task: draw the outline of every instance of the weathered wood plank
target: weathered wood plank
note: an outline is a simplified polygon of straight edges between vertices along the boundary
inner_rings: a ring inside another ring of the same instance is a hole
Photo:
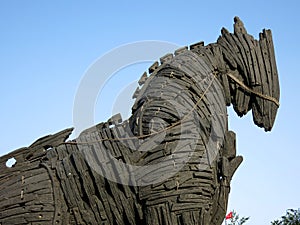
[[[227,42],[221,37],[219,37],[217,41],[218,44],[222,46],[222,51],[224,58],[224,60],[228,63],[232,70],[233,69],[237,69],[237,64],[233,57],[231,53],[230,46],[228,46]]]
[[[153,63],[149,68],[149,74],[153,73],[159,66],[159,64],[157,61]]]
[[[271,70],[271,79],[272,85],[271,96],[278,100],[279,102],[280,92],[279,83],[277,67],[275,58],[275,54],[273,42],[272,34],[271,30],[265,30],[265,35],[269,53],[270,64]],[[275,119],[277,113],[278,107],[275,103],[272,103],[271,106],[270,118],[271,126],[273,126]]]
[[[263,86],[263,94],[269,96],[271,96],[272,86],[270,62],[268,51],[268,47],[266,42],[265,33],[265,32],[261,33],[260,32],[260,37],[259,44],[260,42],[261,53],[263,57],[264,62],[264,66],[265,74]],[[263,120],[264,124],[263,124],[266,129],[269,130],[271,126],[270,116],[271,112],[271,102],[267,100],[263,100],[263,106],[264,104],[263,113]]]
[[[237,64],[238,69],[242,70],[240,71],[245,71],[244,77],[245,76],[246,78],[247,74],[247,69],[244,58],[243,50],[240,45],[239,41],[237,41],[235,36],[225,29],[224,29],[222,33],[222,35],[226,41],[228,46],[230,46],[232,56],[235,60]]]
[[[263,93],[263,89],[264,89],[263,85],[265,81],[265,73],[263,57],[262,56],[259,42],[255,40],[256,53],[259,70],[259,72],[260,73],[256,74],[256,79],[260,85],[257,86],[255,90],[259,93]],[[254,123],[259,126],[263,126],[263,112],[264,110],[263,99],[262,99],[258,96],[254,96],[252,103],[252,111]]]

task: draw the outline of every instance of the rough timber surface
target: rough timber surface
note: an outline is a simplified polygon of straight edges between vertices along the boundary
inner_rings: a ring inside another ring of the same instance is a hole
[[[264,30],[259,36],[259,40],[248,34],[241,20],[236,16],[233,34],[223,28],[217,42],[206,45],[202,41],[179,49],[160,58],[141,77],[138,82],[139,86],[133,94],[135,102],[132,108],[132,116],[123,122],[119,113],[106,121],[84,131],[74,141],[66,141],[73,129],[67,129],[55,134],[40,138],[28,147],[18,149],[0,158],[0,225],[29,224],[50,224],[141,225],[221,225],[226,214],[231,179],[242,161],[242,156],[236,156],[236,134],[228,130],[226,106],[232,105],[237,114],[242,116],[252,109],[254,123],[268,131],[273,127],[277,111],[280,92],[271,30]],[[14,158],[17,162],[10,167],[6,165],[7,161]],[[172,176],[159,179],[173,172]]]

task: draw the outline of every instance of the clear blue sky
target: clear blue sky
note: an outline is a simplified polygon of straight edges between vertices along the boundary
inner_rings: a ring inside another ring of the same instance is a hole
[[[282,215],[287,208],[300,208],[299,188],[300,154],[298,141],[299,115],[299,93],[300,79],[299,72],[300,54],[299,37],[300,5],[299,1],[200,1],[126,1],[33,1],[1,0],[0,5],[0,94],[1,112],[0,123],[1,127],[0,156],[17,148],[28,145],[41,136],[59,131],[65,128],[73,126],[72,115],[74,98],[81,79],[88,67],[99,57],[117,46],[135,41],[152,40],[168,41],[180,45],[186,45],[203,40],[207,43],[215,42],[222,26],[232,30],[233,18],[236,14],[243,20],[249,33],[257,37],[262,28],[271,28],[273,33],[281,86],[281,105],[274,129],[271,133],[266,133],[253,124],[251,114],[241,119],[230,112],[230,126],[237,134],[238,153],[244,156],[244,162],[234,176],[230,198],[229,209],[234,209],[243,216],[250,216],[249,225],[266,224]],[[135,80],[148,67],[145,63],[120,72],[119,80],[128,84]],[[102,102],[97,102],[95,121],[100,122],[108,118],[108,114],[103,110]],[[119,86],[115,87],[113,78],[105,98],[114,100],[116,96],[111,93],[118,93]],[[130,104],[125,105],[129,111]]]

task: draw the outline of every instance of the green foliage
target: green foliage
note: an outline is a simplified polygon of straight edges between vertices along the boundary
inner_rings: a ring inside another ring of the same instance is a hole
[[[237,214],[233,209],[232,214],[233,215],[231,219],[229,219],[230,221],[231,222],[227,224],[230,225],[241,225],[245,223],[247,222],[245,221],[248,221],[250,217],[242,217],[240,218],[239,214]]]
[[[287,209],[286,215],[282,216],[280,220],[276,220],[270,223],[273,225],[300,225],[300,209],[294,210],[296,209],[289,209],[288,211]]]

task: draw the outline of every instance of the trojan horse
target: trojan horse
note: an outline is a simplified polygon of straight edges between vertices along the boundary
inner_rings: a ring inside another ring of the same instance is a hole
[[[232,105],[238,116],[242,116],[252,111],[254,123],[268,131],[272,129],[279,104],[279,84],[271,30],[262,30],[258,41],[248,34],[241,20],[235,16],[233,34],[224,28],[216,42],[206,45],[202,42],[178,49],[174,53],[165,55],[145,72],[139,80],[139,86],[133,96],[135,100],[130,118],[123,121],[118,114],[103,122],[83,131],[75,140],[67,140],[73,129],[67,129],[55,134],[42,137],[28,147],[18,149],[0,158],[0,224],[57,224],[154,225],[220,225],[225,217],[232,176],[242,161],[242,157],[236,155],[235,133],[228,130],[228,121],[226,107]],[[6,166],[6,161],[13,158],[17,161],[12,167]]]

